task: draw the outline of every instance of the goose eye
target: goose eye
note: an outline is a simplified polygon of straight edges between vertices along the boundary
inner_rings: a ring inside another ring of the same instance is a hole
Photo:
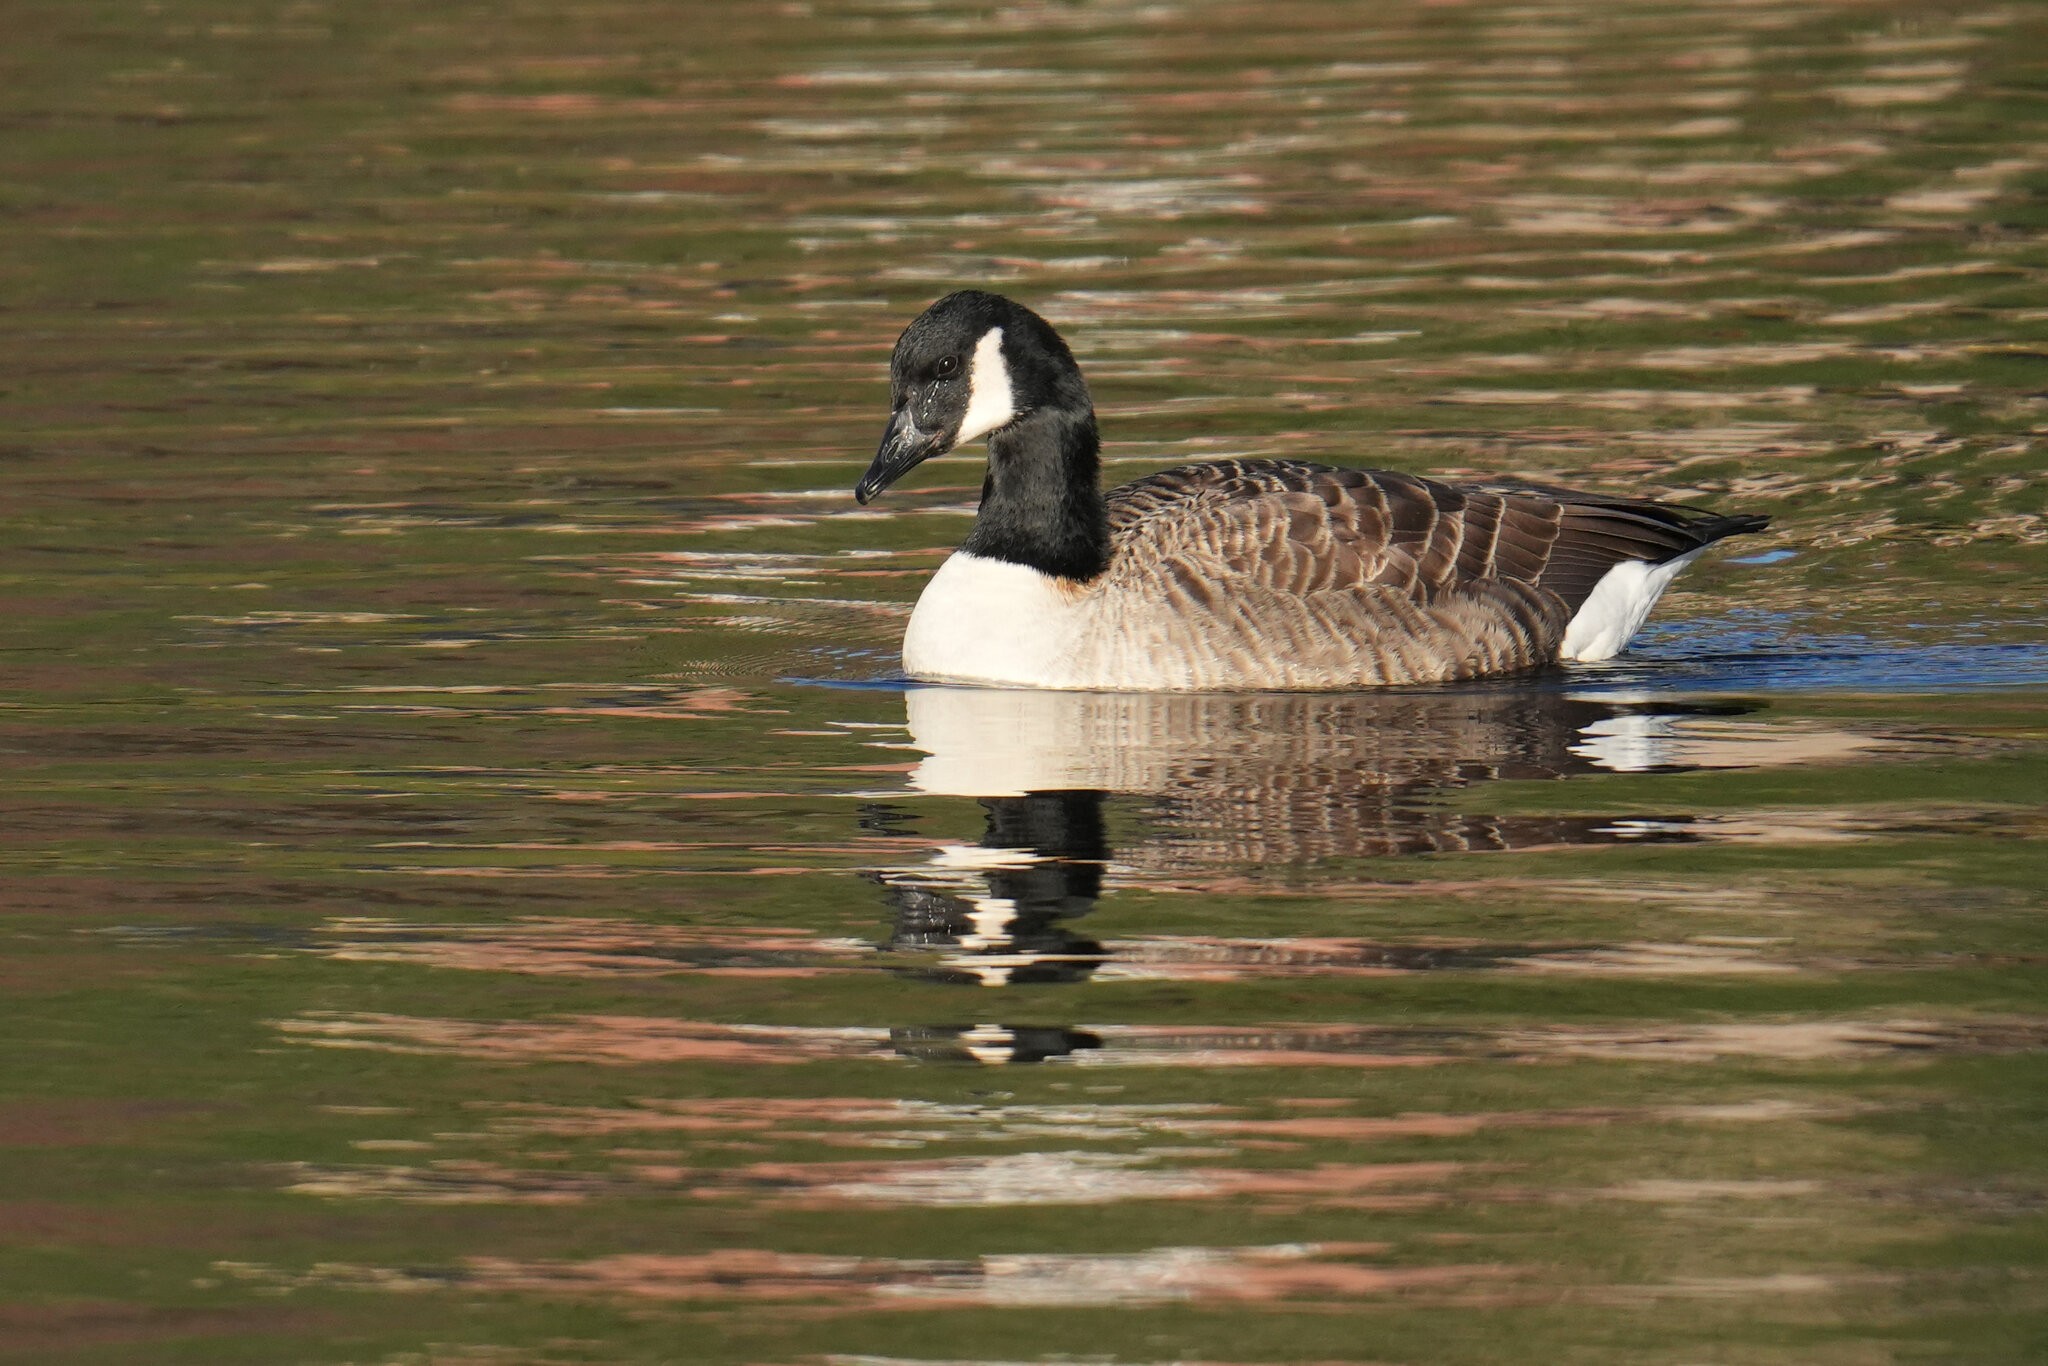
[[[939,360],[933,369],[935,377],[942,380],[951,378],[959,373],[961,366],[960,358],[955,355],[949,355]]]

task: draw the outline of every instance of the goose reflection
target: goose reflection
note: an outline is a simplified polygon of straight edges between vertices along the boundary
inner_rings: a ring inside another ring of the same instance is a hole
[[[933,687],[905,694],[911,744],[925,755],[909,776],[917,792],[975,797],[986,815],[980,843],[944,845],[917,866],[873,870],[897,911],[889,948],[918,958],[921,977],[994,986],[1084,979],[1105,968],[1113,954],[1072,924],[1093,908],[1109,875],[1179,881],[1268,877],[1334,859],[1687,839],[1683,822],[1618,820],[1612,816],[1475,814],[1449,801],[1453,792],[1496,780],[1552,780],[1595,771],[1674,770],[1691,766],[1678,725],[1684,718],[1745,713],[1744,704],[1656,701],[1495,688],[1344,694],[1110,694]],[[1141,798],[1143,834],[1112,854],[1103,816],[1111,795]]]
[[[1102,946],[1060,923],[1088,913],[1100,896],[1109,851],[1104,832],[1103,792],[1087,790],[982,797],[987,829],[979,847],[943,846],[928,863],[915,869],[874,871],[897,907],[891,949],[938,954],[937,965],[922,976],[995,985],[1078,980],[1090,975],[1108,956]]]

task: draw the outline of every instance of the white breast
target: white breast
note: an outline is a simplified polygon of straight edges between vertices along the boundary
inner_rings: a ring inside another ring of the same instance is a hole
[[[903,669],[917,679],[1050,687],[1073,686],[1068,676],[1083,624],[1083,611],[1053,578],[1033,568],[962,552],[954,553],[938,570],[920,597],[906,631],[903,646]]]

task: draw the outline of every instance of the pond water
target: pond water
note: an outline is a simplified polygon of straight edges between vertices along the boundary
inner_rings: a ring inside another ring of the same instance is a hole
[[[2048,926],[2048,522],[2039,475],[2048,423],[2048,14],[2036,6],[1825,0],[1523,5],[900,0],[756,4],[40,0],[10,7],[0,66],[0,594],[4,594],[0,1359],[25,1362],[962,1364],[2026,1361],[2048,1344]],[[961,284],[1003,289],[1055,320],[1092,378],[1115,480],[1186,459],[1245,454],[1557,481],[1770,514],[1775,525],[1694,568],[1632,651],[1611,664],[1479,687],[1333,696],[1145,697],[906,688],[895,655],[910,601],[968,524],[977,458],[935,461],[864,510],[849,495],[885,420],[888,347],[925,302]]]

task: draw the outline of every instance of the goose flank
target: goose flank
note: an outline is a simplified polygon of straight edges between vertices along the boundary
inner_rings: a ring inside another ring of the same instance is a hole
[[[915,679],[1048,688],[1162,690],[1329,689],[1455,681],[1610,658],[1627,645],[1672,577],[1717,540],[1766,527],[1767,519],[1508,481],[1454,484],[1398,473],[1289,460],[1235,459],[1178,466],[1105,492],[1099,487],[1099,435],[1089,390],[1065,342],[1038,314],[997,294],[962,290],[936,301],[903,332],[891,356],[892,414],[877,455],[854,491],[863,505],[924,460],[985,436],[990,453],[977,518],[966,540],[927,584],[905,633],[903,667]]]

